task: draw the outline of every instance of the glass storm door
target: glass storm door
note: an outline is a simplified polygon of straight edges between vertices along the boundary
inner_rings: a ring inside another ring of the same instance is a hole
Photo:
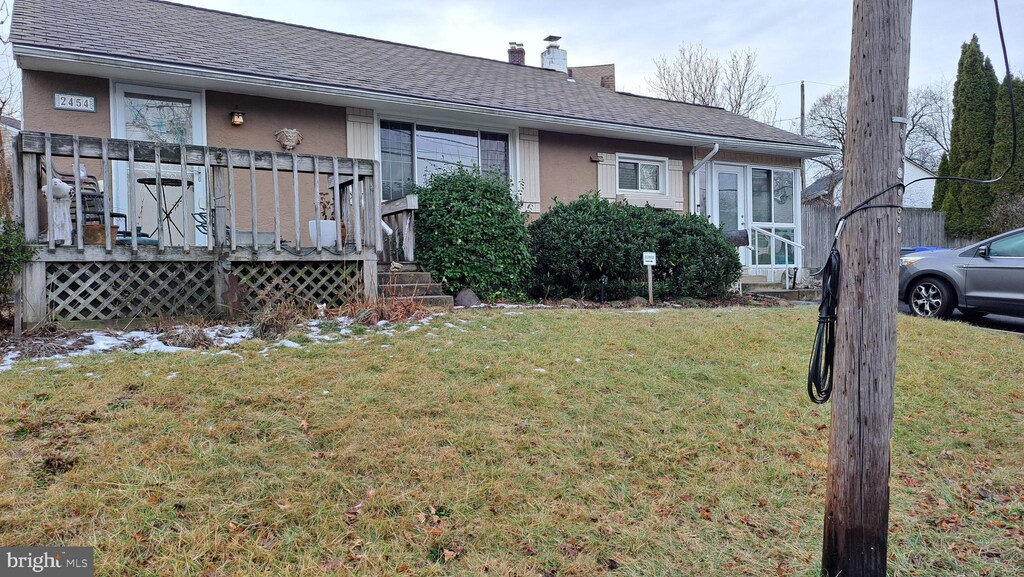
[[[155,177],[155,163],[135,162],[135,182],[128,182],[127,162],[119,162],[115,172],[114,204],[117,211],[127,213],[129,191],[135,194],[137,222],[143,233],[157,237],[158,215],[169,214],[174,224],[163,222],[164,241],[169,246],[180,246],[187,234],[190,244],[204,244],[207,236],[197,228],[198,221],[192,215],[206,211],[206,178],[200,167],[189,167],[187,178],[182,179],[180,165],[173,161],[161,164],[161,178],[192,182],[193,207],[183,207],[183,190],[181,186],[163,186],[164,207],[156,207],[156,185],[139,182]],[[174,90],[117,84],[115,88],[113,130],[115,137],[136,140],[183,144],[205,144],[205,129],[201,94]]]
[[[747,218],[746,211],[746,182],[744,168],[732,166],[716,164],[713,172],[714,176],[712,190],[711,209],[712,223],[721,226],[727,232],[746,229]],[[747,250],[739,249],[742,264],[747,264]]]

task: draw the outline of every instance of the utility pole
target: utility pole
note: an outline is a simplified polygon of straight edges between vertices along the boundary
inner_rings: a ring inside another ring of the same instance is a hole
[[[805,129],[805,82],[801,80],[800,87],[800,132],[801,136],[806,136]]]
[[[896,208],[873,208],[851,214],[838,241],[843,260],[839,292],[822,568],[827,577],[884,577],[886,573],[889,502],[890,444],[893,416],[893,392],[895,379],[899,216]],[[906,124],[912,0],[854,0],[848,111],[843,184],[843,213],[877,193],[902,181],[902,158]],[[898,188],[876,199],[871,204],[901,204],[902,197]]]
[[[800,136],[806,136],[805,125],[805,82],[801,79],[800,88]],[[801,188],[806,187],[807,185],[805,165],[806,163],[806,159],[800,158],[800,184]]]

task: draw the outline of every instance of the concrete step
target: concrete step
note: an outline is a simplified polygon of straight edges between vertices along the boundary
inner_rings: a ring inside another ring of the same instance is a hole
[[[821,297],[821,289],[781,289],[776,287],[772,289],[750,290],[744,289],[744,294],[753,294],[778,298],[790,301],[809,301],[813,302],[820,301]]]
[[[442,295],[443,291],[440,285],[436,283],[418,283],[416,284],[394,284],[380,285],[380,294],[385,297],[390,296],[404,297],[409,296],[431,296]]]
[[[440,294],[438,295],[412,296],[400,296],[396,297],[384,296],[390,301],[415,301],[427,307],[451,309],[454,305],[453,296]]]
[[[380,286],[395,284],[428,284],[433,282],[430,273],[426,272],[383,272],[378,274],[378,281]]]
[[[759,283],[768,283],[768,279],[766,275],[746,275],[746,274],[741,277],[740,281],[742,284]]]

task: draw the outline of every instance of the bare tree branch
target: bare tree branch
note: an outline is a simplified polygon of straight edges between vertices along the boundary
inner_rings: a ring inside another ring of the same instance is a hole
[[[673,58],[662,57],[655,61],[655,76],[646,80],[649,87],[658,97],[697,104],[722,107],[732,112],[766,121],[774,120],[778,105],[775,93],[770,84],[770,77],[757,71],[755,50],[733,51],[725,61],[710,53],[701,43],[689,44],[683,43]]]

